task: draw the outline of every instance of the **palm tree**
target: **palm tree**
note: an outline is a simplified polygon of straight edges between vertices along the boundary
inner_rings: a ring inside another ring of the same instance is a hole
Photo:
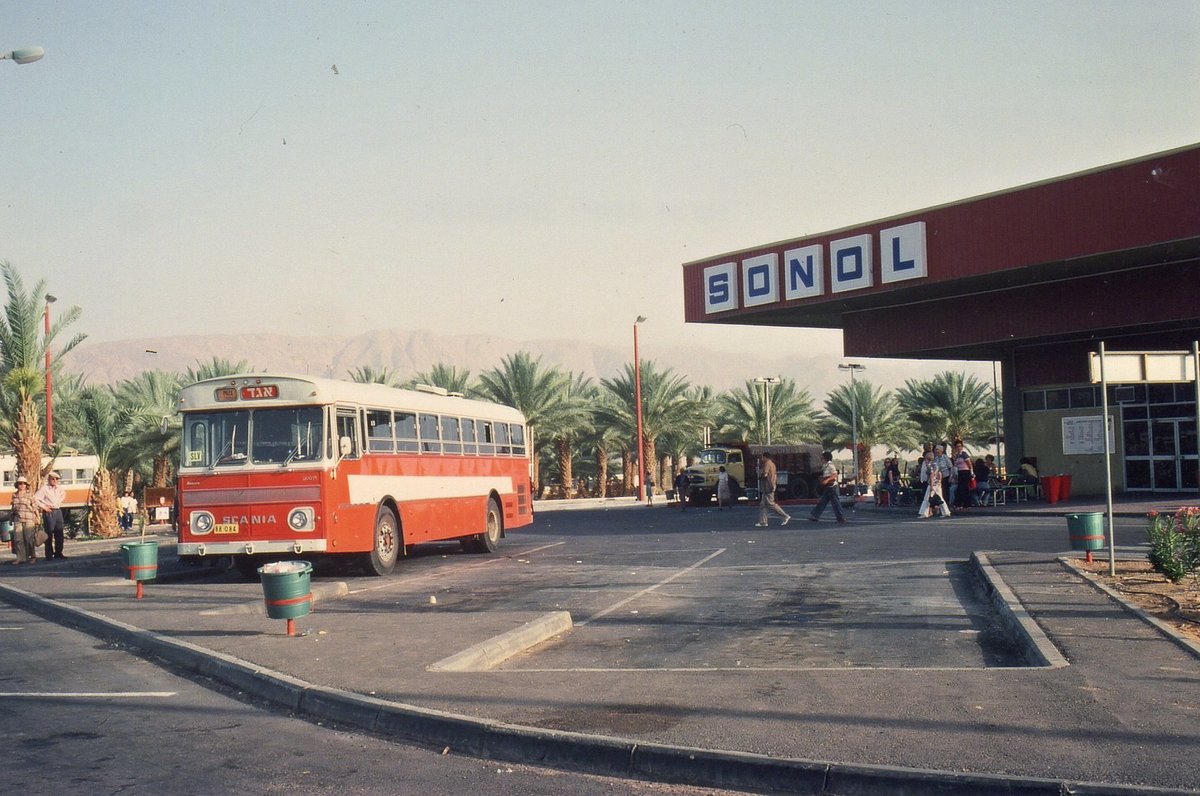
[[[127,444],[114,456],[115,464],[124,469],[142,468],[148,459],[151,463],[151,470],[142,474],[150,486],[160,488],[170,485],[178,453],[181,429],[181,420],[177,412],[176,404],[181,386],[179,374],[151,369],[119,383],[114,389],[117,402],[128,413],[130,425]]]
[[[564,491],[564,497],[574,497],[573,453],[576,441],[591,431],[593,418],[590,406],[594,403],[596,390],[590,379],[581,374],[574,374],[568,382],[561,401],[543,422],[543,433],[549,437],[553,445],[556,463]]]
[[[197,361],[195,368],[189,367],[184,373],[180,383],[185,386],[201,381],[216,377],[233,375],[251,371],[250,365],[247,360],[240,360],[236,362],[215,356],[208,362]]]
[[[419,384],[426,384],[442,388],[451,393],[469,394],[475,389],[471,381],[469,370],[460,370],[455,366],[442,363],[435,363],[429,370],[416,373],[413,377],[405,382],[404,386],[412,388]]]
[[[5,414],[5,427],[17,459],[17,472],[28,479],[33,490],[41,483],[41,457],[44,438],[37,401],[38,395],[44,396],[43,369],[46,351],[52,351],[51,370],[57,368],[62,357],[85,339],[86,335],[77,334],[62,345],[54,345],[60,334],[80,317],[81,311],[76,305],[56,315],[48,333],[41,334],[46,293],[46,281],[40,280],[27,292],[21,276],[11,264],[6,261],[0,263],[7,290],[7,302],[4,315],[0,322],[0,385],[5,393],[0,402]]]
[[[385,366],[377,370],[373,366],[365,365],[347,372],[351,381],[359,383],[368,383],[398,386],[398,377],[393,370]]]
[[[707,421],[703,403],[695,398],[686,379],[673,373],[670,368],[659,371],[653,362],[643,362],[641,366],[642,418],[647,473],[654,477],[653,467],[657,460],[657,449],[659,440],[672,433],[693,435],[697,439]],[[630,442],[628,451],[636,448],[636,400],[635,369],[633,364],[626,364],[623,374],[614,378],[601,380],[601,384],[608,394],[597,410],[598,420],[619,429]],[[629,470],[632,458],[624,454],[627,485],[632,479]],[[661,480],[661,473],[656,476]]]
[[[89,499],[89,520],[92,533],[104,537],[119,536],[117,486],[114,474],[110,468],[114,454],[127,438],[129,413],[119,406],[113,392],[106,387],[86,388],[77,406],[89,448],[97,455],[98,464]]]
[[[554,417],[570,388],[571,377],[557,368],[542,366],[540,357],[535,359],[530,353],[522,351],[504,358],[500,366],[481,374],[477,392],[480,397],[516,408],[524,414],[528,430],[530,451],[532,455],[534,489],[540,489],[538,454],[545,443],[540,433],[544,426],[551,425]]]
[[[960,372],[946,371],[927,381],[907,380],[904,387],[896,392],[899,402],[917,424],[926,439],[949,441],[960,438],[968,444],[984,444],[995,434],[993,388],[975,377]]]
[[[909,450],[917,444],[917,426],[909,417],[892,393],[874,386],[868,380],[858,380],[852,385],[840,385],[828,395],[824,404],[827,417],[823,423],[823,438],[829,441],[832,447],[852,448],[852,439],[857,438],[858,472],[855,476],[857,483],[870,485],[873,477],[871,447],[881,445],[897,450]],[[856,416],[857,420],[856,431],[853,424]]]
[[[775,444],[791,444],[820,441],[820,413],[812,404],[812,398],[807,390],[799,389],[795,380],[784,378],[770,390],[771,442]],[[724,393],[718,399],[718,429],[722,437],[754,444],[766,444],[766,408],[763,389],[753,381],[746,381],[742,388]]]

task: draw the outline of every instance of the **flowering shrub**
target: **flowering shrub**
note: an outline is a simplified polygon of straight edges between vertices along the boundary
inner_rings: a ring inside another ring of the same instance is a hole
[[[1154,569],[1173,582],[1177,582],[1187,575],[1200,576],[1200,506],[1180,507],[1174,514],[1152,511],[1147,515],[1149,522],[1147,533],[1150,550],[1147,556]]]

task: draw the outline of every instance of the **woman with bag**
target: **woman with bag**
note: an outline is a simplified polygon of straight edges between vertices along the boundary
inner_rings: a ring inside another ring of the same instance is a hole
[[[36,563],[36,549],[42,542],[38,538],[40,533],[39,510],[30,490],[28,480],[23,476],[19,476],[16,481],[16,489],[12,502],[11,517],[14,524],[14,551],[17,557],[11,564],[18,565]]]
[[[936,515],[947,517],[951,516],[949,507],[944,499],[942,490],[943,476],[937,465],[934,453],[930,451],[925,453],[925,460],[922,464],[921,470],[922,480],[927,481],[927,487],[924,493],[924,497],[918,511],[918,517],[927,518]]]

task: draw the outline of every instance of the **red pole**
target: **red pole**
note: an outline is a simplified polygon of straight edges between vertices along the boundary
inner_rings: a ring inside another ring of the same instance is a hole
[[[286,618],[286,629],[288,637],[295,637],[294,619],[292,618]]]
[[[635,360],[635,388],[637,452],[639,481],[638,492],[638,502],[644,502],[646,498],[646,471],[644,459],[642,402],[640,370],[640,360],[638,346],[638,324],[644,320],[640,315],[633,325],[634,352]]]
[[[50,301],[48,295],[44,312],[45,355],[45,382],[46,404],[46,440],[48,448],[53,445],[53,419],[52,396],[51,354],[49,345],[50,339]]]
[[[143,582],[139,579],[136,583],[136,599],[141,600],[143,597]]]

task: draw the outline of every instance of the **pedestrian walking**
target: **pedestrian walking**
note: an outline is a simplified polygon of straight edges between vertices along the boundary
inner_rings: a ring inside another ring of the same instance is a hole
[[[64,539],[64,524],[62,506],[66,498],[66,490],[59,484],[60,478],[58,472],[50,472],[47,476],[47,482],[38,489],[34,496],[35,501],[42,512],[44,532],[47,536],[44,547],[46,559],[64,559],[63,549]]]
[[[755,527],[768,527],[768,509],[783,517],[781,525],[785,525],[791,520],[791,516],[784,511],[777,503],[775,499],[775,493],[777,486],[777,468],[770,453],[762,452],[759,464],[760,506],[759,521]]]
[[[822,453],[824,464],[819,482],[822,492],[820,500],[814,508],[809,518],[811,522],[818,522],[827,504],[832,506],[836,521],[840,524],[844,524],[846,520],[841,510],[840,502],[837,487],[838,473],[832,462],[832,454],[829,450]]]
[[[36,563],[37,535],[39,524],[39,512],[37,504],[29,489],[28,480],[23,476],[19,476],[16,481],[10,516],[13,522],[14,546],[16,560],[11,563],[15,565]]]
[[[726,507],[731,507],[731,496],[730,477],[724,466],[720,466],[717,478],[717,494],[718,510],[722,510]]]
[[[681,511],[686,511],[687,500],[686,500],[689,482],[685,468],[680,468],[679,472],[675,479],[674,484],[675,493],[680,505]]]

